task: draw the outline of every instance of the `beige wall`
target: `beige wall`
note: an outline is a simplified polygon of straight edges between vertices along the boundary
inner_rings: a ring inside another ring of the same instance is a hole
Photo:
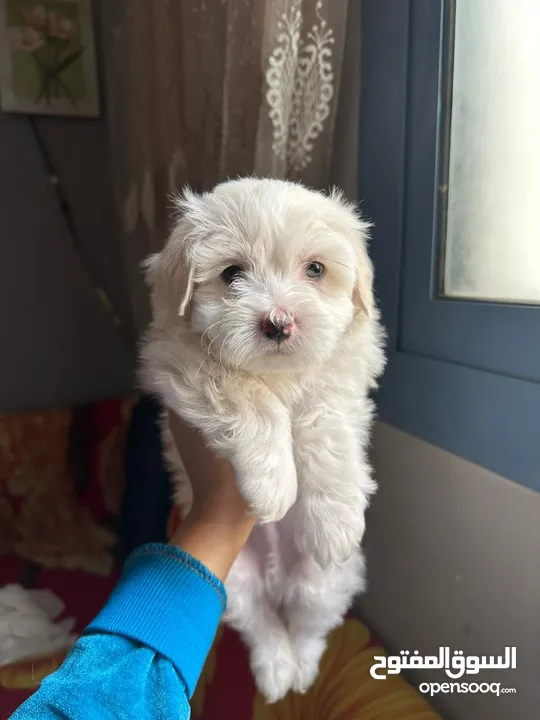
[[[360,602],[361,613],[393,651],[418,649],[422,653],[433,654],[445,644],[473,655],[499,655],[505,646],[517,646],[517,671],[486,672],[479,681],[498,682],[517,689],[517,694],[498,697],[482,695],[439,695],[433,703],[448,718],[455,720],[526,720],[538,716],[540,705],[540,495],[382,423],[375,431],[373,454],[380,490],[369,513],[367,539],[369,590]],[[410,677],[413,682],[445,682],[439,670],[430,674],[422,671]]]

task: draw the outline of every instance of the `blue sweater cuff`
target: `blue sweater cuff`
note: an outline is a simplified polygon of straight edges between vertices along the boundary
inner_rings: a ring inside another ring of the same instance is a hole
[[[190,555],[174,547],[162,544],[149,544],[137,549],[128,557],[122,577],[103,609],[84,633],[102,632],[123,636],[149,647],[170,660],[185,682],[188,697],[192,695],[215,636],[219,621],[226,604],[226,595],[224,586],[207,568]]]

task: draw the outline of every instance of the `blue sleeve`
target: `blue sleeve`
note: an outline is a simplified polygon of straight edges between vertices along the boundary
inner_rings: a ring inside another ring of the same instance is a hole
[[[145,720],[168,720],[190,718],[189,702],[216,633],[218,623],[226,603],[225,587],[208,569],[188,554],[167,545],[151,544],[136,550],[128,559],[123,575],[104,608],[76,643],[59,669],[43,681],[39,689],[12,715],[12,720],[40,719],[87,720],[115,718]]]

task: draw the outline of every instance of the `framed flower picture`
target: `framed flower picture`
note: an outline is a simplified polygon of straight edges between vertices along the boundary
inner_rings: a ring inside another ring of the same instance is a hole
[[[90,117],[99,115],[99,103],[91,6],[91,0],[42,0],[36,3],[31,0],[0,0],[0,83],[1,107],[2,111],[54,115],[70,115]]]

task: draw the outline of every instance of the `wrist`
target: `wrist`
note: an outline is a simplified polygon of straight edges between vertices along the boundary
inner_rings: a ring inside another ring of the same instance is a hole
[[[201,517],[197,514],[190,512],[170,539],[170,543],[184,550],[200,561],[220,579],[224,580],[236,557],[245,544],[256,521],[254,516],[245,515],[234,522],[221,516]]]

